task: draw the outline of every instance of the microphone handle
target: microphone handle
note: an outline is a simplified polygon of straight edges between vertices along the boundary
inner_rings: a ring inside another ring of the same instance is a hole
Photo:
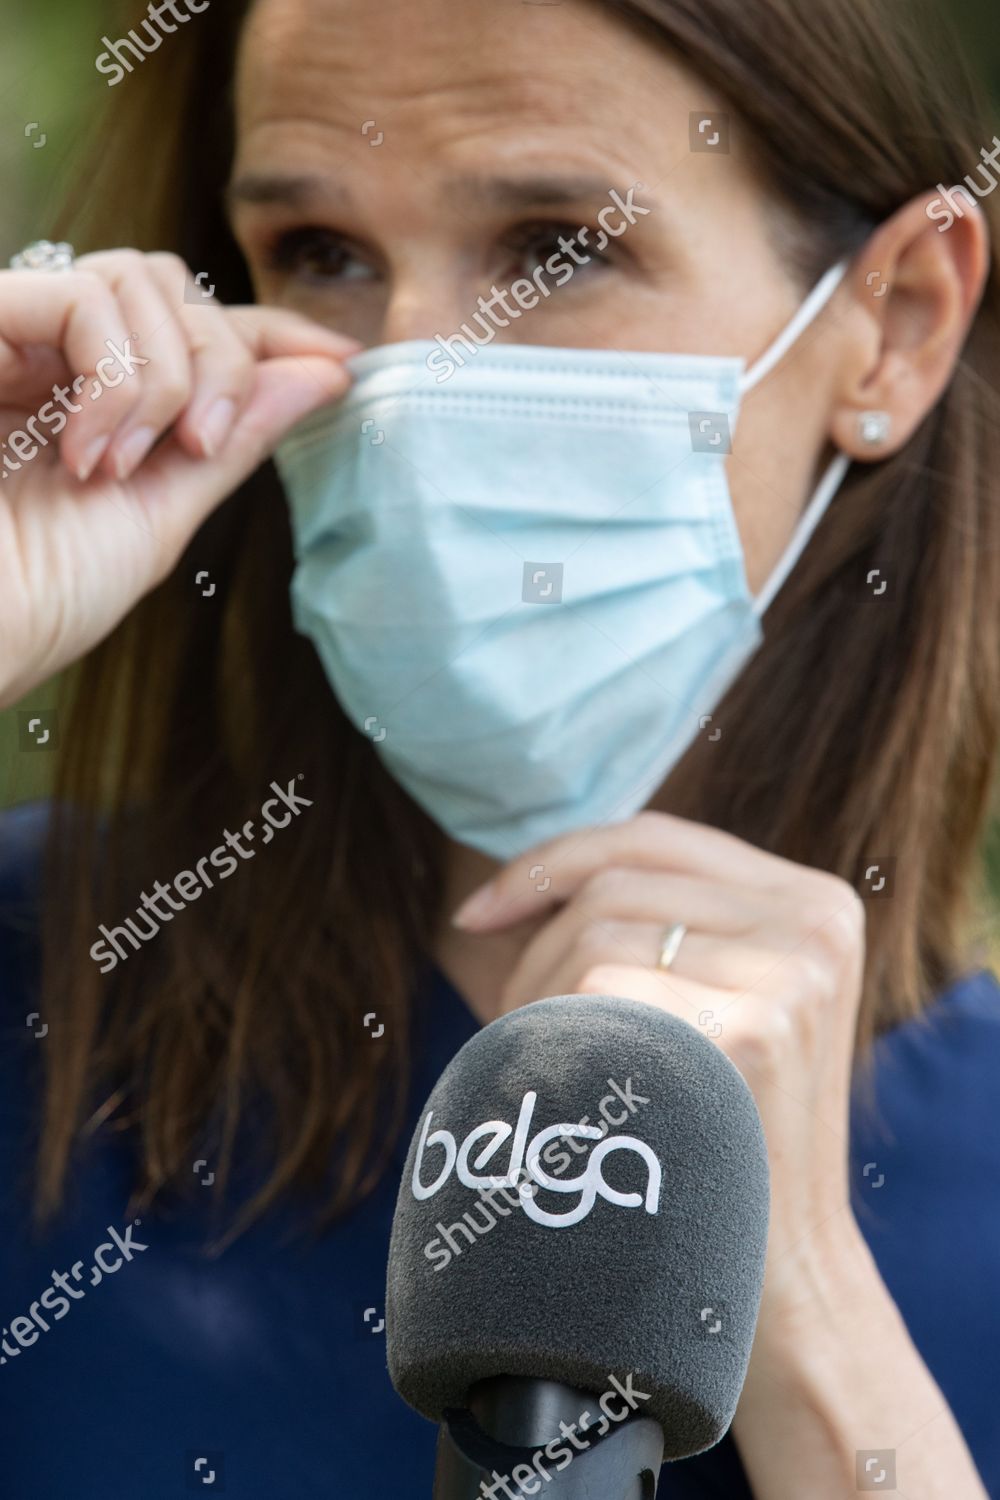
[[[473,1387],[468,1407],[446,1410],[439,1433],[433,1500],[523,1500],[543,1492],[547,1500],[655,1500],[664,1444],[662,1427],[651,1418],[634,1415],[614,1424],[601,1436],[586,1437],[595,1424],[583,1425],[582,1414],[597,1405],[594,1396],[556,1382],[524,1377],[497,1377]],[[570,1427],[580,1436],[574,1443],[565,1430]]]

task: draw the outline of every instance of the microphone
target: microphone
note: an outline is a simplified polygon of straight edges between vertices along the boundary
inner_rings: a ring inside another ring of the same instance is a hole
[[[390,1241],[386,1307],[388,1373],[405,1402],[440,1424],[434,1500],[544,1494],[554,1500],[601,1495],[603,1500],[652,1500],[661,1462],[700,1453],[721,1439],[732,1420],[746,1374],[762,1288],[769,1208],[769,1175],[763,1130],[753,1097],[737,1068],[693,1026],[649,1005],[613,996],[563,995],[541,1000],[501,1017],[471,1038],[445,1069],[421,1114],[405,1163]]]

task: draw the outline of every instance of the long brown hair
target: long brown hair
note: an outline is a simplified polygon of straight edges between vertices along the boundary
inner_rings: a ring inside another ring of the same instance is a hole
[[[48,865],[43,1009],[51,1024],[37,1204],[43,1217],[57,1207],[81,1126],[135,1128],[140,1200],[187,1182],[209,1132],[221,1187],[250,1112],[264,1109],[260,1186],[235,1219],[239,1228],[291,1187],[320,1192],[325,1216],[341,1213],[378,1178],[403,1111],[412,996],[419,986],[442,893],[443,836],[382,768],[369,741],[349,726],[308,644],[292,630],[287,589],[293,560],[285,505],[269,466],[218,509],[175,570],[71,676]],[[991,788],[1000,706],[1000,284],[996,265],[951,388],[901,453],[880,465],[855,469],[767,619],[767,642],[719,710],[723,739],[694,747],[671,780],[671,807],[787,857],[856,879],[866,864],[895,860],[893,898],[871,901],[865,990],[857,1039],[859,1058],[876,1032],[918,1012],[966,963],[967,895]],[[858,252],[874,226],[928,187],[957,181],[977,163],[987,127],[954,45],[917,21],[909,0],[597,0],[681,58],[740,111],[775,187],[801,226],[802,285],[843,255]],[[113,96],[98,155],[62,228],[83,250],[115,243],[178,251],[194,270],[207,270],[223,302],[251,300],[249,278],[223,217],[222,192],[232,152],[231,69],[245,3],[216,3],[172,46],[150,56]],[[270,783],[295,779],[313,807],[106,979],[87,955],[100,923],[117,924],[151,882],[188,868],[257,811]],[[880,567],[893,585],[876,607],[865,600],[863,580]],[[209,600],[193,584],[204,568],[216,586]],[[385,1032],[377,1042],[362,1021],[374,1009]]]

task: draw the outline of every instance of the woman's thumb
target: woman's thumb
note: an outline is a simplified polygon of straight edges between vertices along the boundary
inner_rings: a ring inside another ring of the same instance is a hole
[[[284,356],[262,361],[257,367],[255,389],[218,456],[194,458],[173,439],[168,439],[135,476],[131,484],[143,506],[145,521],[154,534],[163,572],[169,571],[205,518],[267,459],[291,428],[313,411],[340,398],[350,386],[350,377],[341,362],[329,356]]]
[[[263,462],[293,427],[313,411],[340,398],[350,386],[350,376],[340,361],[322,356],[285,356],[264,361],[258,366],[256,389],[218,458],[219,471],[227,476],[231,489]]]

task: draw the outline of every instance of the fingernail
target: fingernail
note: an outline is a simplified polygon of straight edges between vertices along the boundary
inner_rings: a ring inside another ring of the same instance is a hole
[[[150,449],[156,437],[156,430],[149,426],[142,426],[130,433],[119,445],[114,460],[114,471],[118,479],[123,479],[137,468]]]
[[[86,481],[93,472],[110,443],[110,436],[106,435],[92,441],[85,450],[77,464],[76,469],[77,478],[82,482]]]
[[[476,889],[457,909],[451,918],[452,924],[461,927],[474,926],[478,920],[484,919],[493,908],[496,892],[495,882],[490,881]]]
[[[197,429],[198,438],[207,457],[214,457],[221,449],[232,428],[237,410],[236,404],[231,398],[219,398],[209,408]]]

